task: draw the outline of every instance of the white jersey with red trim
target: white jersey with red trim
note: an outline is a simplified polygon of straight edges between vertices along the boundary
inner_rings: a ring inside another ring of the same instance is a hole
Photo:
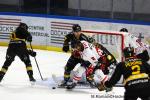
[[[130,46],[135,48],[135,52],[136,54],[140,54],[141,53],[145,50],[149,51],[149,45],[140,41],[139,38],[138,38],[131,34],[129,34],[127,38],[124,40],[126,40],[125,45],[125,47],[128,47],[130,44]]]
[[[94,66],[96,66],[98,62],[98,60],[102,55],[103,51],[101,49],[97,48],[92,44],[87,42],[88,41],[81,41],[82,45],[83,43],[84,49],[82,53],[81,51],[81,58],[86,61],[88,61]]]
[[[97,64],[98,63],[98,59],[102,56],[103,56],[103,51],[101,49],[97,48],[92,44],[87,42],[88,41],[81,41],[82,45],[83,43],[84,49],[81,53],[80,51],[81,57],[84,61],[88,61],[93,65],[88,66],[91,67],[93,70],[94,68]],[[83,73],[86,71],[84,67],[83,66],[79,66],[77,69],[77,70],[74,75],[73,82],[76,82],[80,80]],[[95,76],[98,78],[98,83],[101,82],[103,82],[107,80],[108,78],[106,74],[105,76],[101,69],[96,69],[94,75]]]

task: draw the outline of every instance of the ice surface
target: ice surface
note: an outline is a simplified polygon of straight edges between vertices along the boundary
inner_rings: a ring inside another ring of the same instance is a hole
[[[34,73],[34,77],[37,79],[37,83],[35,85],[31,85],[27,76],[25,66],[23,62],[17,57],[16,56],[15,60],[9,68],[8,71],[3,80],[0,84],[0,96],[1,100],[80,100],[99,100],[97,99],[106,100],[113,100],[111,99],[118,100],[122,100],[124,99],[120,96],[123,96],[124,91],[123,87],[115,87],[114,86],[113,91],[107,93],[103,91],[104,92],[100,92],[96,89],[74,89],[71,91],[69,91],[65,89],[58,89],[60,88],[52,89],[52,87],[56,85],[55,84],[51,78],[52,74],[61,75],[63,75],[64,67],[70,55],[69,53],[56,52],[50,51],[39,50],[35,50],[37,53],[36,59],[37,59],[43,78],[48,78],[48,80],[41,82],[41,80],[34,59],[30,56],[32,63]],[[7,48],[5,47],[0,47],[0,66],[2,66],[5,60],[5,57]]]

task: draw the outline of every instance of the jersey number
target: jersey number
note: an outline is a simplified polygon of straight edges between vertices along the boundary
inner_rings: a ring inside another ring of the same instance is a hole
[[[139,65],[135,65],[131,67],[132,69],[132,75],[139,74],[140,74],[140,66]]]

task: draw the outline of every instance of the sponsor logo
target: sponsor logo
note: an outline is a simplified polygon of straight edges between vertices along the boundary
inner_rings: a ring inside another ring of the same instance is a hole
[[[70,34],[68,33],[72,31],[72,27],[74,23],[62,22],[58,22],[54,21],[50,23],[51,25],[51,32],[50,30],[51,34],[51,38],[49,39],[51,39],[51,43],[57,44],[61,44],[62,45],[64,40],[64,36],[68,34]]]
[[[14,19],[6,18],[0,18],[0,39],[8,40],[9,38],[10,33],[15,30],[15,29],[19,24],[21,21],[21,19],[17,19],[13,18]]]

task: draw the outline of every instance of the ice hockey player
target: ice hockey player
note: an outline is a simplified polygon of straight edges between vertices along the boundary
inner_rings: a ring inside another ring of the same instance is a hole
[[[114,64],[112,65],[116,66],[117,65],[117,61],[115,57],[114,58],[113,54],[110,53],[106,48],[107,47],[105,47],[99,43],[95,42],[96,43],[93,43],[96,48],[98,48],[103,51],[103,56],[100,56],[102,57],[98,60],[101,61],[100,69],[102,70],[104,74],[109,74],[109,69],[110,65]]]
[[[78,41],[75,46],[75,50],[80,53],[81,57],[84,61],[86,61],[90,62],[90,64],[86,69],[84,65],[83,67],[81,64],[80,68],[79,66],[73,78],[73,83],[70,84],[66,87],[69,89],[71,89],[75,87],[77,83],[81,78],[82,74],[86,71],[88,75],[89,74],[93,74],[96,75],[96,76],[99,80],[99,82],[103,82],[107,80],[108,79],[107,75],[104,75],[104,74],[100,68],[100,66],[103,62],[101,58],[102,56],[103,58],[103,52],[100,48],[96,47],[92,44],[87,42],[88,41]],[[87,71],[85,70],[87,69]]]
[[[64,71],[65,69],[64,74],[64,80],[60,85],[60,87],[66,86],[66,85],[70,78],[70,74],[71,72],[78,63],[82,63],[83,60],[81,59],[79,54],[77,53],[79,52],[74,51],[74,47],[77,41],[79,41],[83,40],[88,41],[88,37],[81,32],[81,26],[77,24],[74,24],[72,27],[72,32],[66,35],[64,41],[63,48],[61,49],[65,52],[68,52],[69,50],[69,43],[71,43],[71,55],[67,62],[67,64],[65,66]]]
[[[135,55],[134,48],[132,47],[125,47],[123,51],[125,59],[125,61],[121,62],[117,65],[115,70],[111,78],[107,81],[99,85],[99,90],[102,90],[109,87],[109,88],[112,87],[118,82],[122,75],[123,75],[124,79],[124,88],[125,86],[124,100],[137,100],[137,98],[141,98],[143,100],[150,100],[150,78],[149,80],[150,72],[150,66],[146,61],[139,58]]]
[[[149,56],[148,51],[150,51],[149,46],[146,44],[140,41],[139,38],[136,37],[131,34],[129,34],[128,37],[128,41],[125,42],[125,46],[129,46],[129,45],[133,47],[134,47],[136,55],[137,55],[137,57],[142,59],[146,61],[149,61]],[[119,31],[122,32],[127,32],[129,31],[125,28],[123,28]]]
[[[20,23],[19,25],[14,32],[11,33],[10,40],[7,51],[6,55],[6,59],[0,71],[0,83],[6,73],[9,67],[14,60],[15,56],[17,56],[23,61],[26,66],[27,73],[29,77],[29,80],[33,82],[35,82],[36,81],[33,76],[33,72],[31,62],[29,56],[30,55],[34,57],[36,56],[36,52],[32,51],[33,50],[28,50],[26,46],[26,41],[31,42],[32,42],[32,37],[30,33],[28,31],[28,26],[24,23]]]
[[[117,61],[113,55],[102,45],[99,43],[97,43],[94,39],[92,43],[95,47],[96,48],[97,48],[103,51],[103,53],[101,57],[99,58],[99,62],[101,62],[101,65],[100,63],[99,67],[105,75],[108,75],[110,77],[112,74],[114,70],[116,65],[117,65]],[[93,84],[94,80],[94,76],[93,73],[89,73],[90,70],[86,68],[86,78],[88,82],[89,82],[91,87],[95,87],[94,82]],[[85,66],[85,67],[91,65],[89,64],[83,64],[85,63],[89,63],[87,61],[82,64]]]

